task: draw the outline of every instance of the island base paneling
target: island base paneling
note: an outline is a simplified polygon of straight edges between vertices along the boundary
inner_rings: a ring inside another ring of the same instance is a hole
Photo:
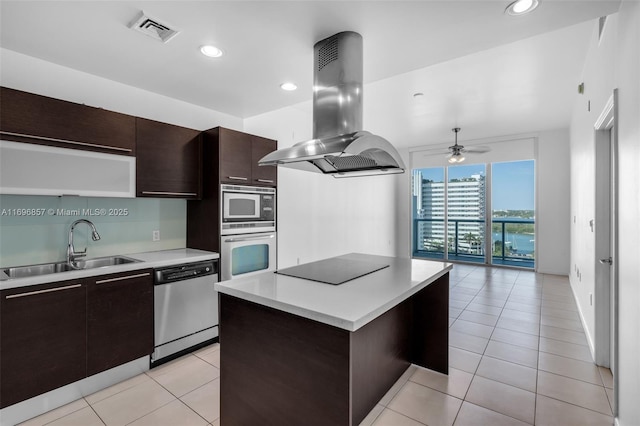
[[[221,400],[221,423],[226,426],[259,424],[268,425],[358,425],[412,363],[448,374],[448,272],[407,299],[353,332],[224,294],[220,292]]]
[[[349,424],[349,333],[350,332],[220,293],[221,388],[220,393],[221,405],[220,420],[225,426],[242,425],[300,425],[317,426]]]
[[[448,273],[423,289],[406,302],[412,303],[413,314],[412,323],[412,338],[411,363],[428,368],[444,374],[448,374],[448,364],[449,300],[449,275]]]
[[[358,425],[387,392],[409,366],[411,355],[410,351],[411,327],[406,326],[411,323],[412,305],[409,301],[405,301],[367,324],[351,334],[352,421],[350,425]]]

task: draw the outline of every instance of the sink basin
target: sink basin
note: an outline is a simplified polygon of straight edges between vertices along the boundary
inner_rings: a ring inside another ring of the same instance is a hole
[[[109,256],[111,257],[106,257],[84,260],[80,260],[76,262],[76,266],[80,269],[90,269],[111,266],[126,264],[130,263],[141,262],[138,260],[122,256]]]
[[[19,278],[50,274],[73,270],[66,262],[58,262],[56,263],[52,263],[33,265],[17,267],[5,268],[1,271],[9,278]]]
[[[3,268],[0,272],[2,272],[0,279],[22,278],[27,277],[71,271],[75,270],[90,269],[139,262],[139,260],[123,256],[109,256],[94,259],[80,260],[76,262],[77,268],[73,268],[66,262],[58,262],[42,264],[17,267]]]

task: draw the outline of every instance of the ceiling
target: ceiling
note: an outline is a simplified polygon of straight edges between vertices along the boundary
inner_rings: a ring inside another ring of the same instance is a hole
[[[246,118],[312,99],[313,43],[345,29],[361,33],[364,40],[364,78],[368,95],[380,101],[371,106],[365,102],[365,119],[378,109],[394,105],[388,112],[396,129],[401,123],[407,134],[399,144],[409,146],[418,143],[416,130],[427,131],[437,124],[442,139],[453,125],[470,126],[472,121],[488,126],[492,123],[526,123],[530,127],[544,123],[551,129],[558,121],[567,125],[595,18],[617,12],[619,0],[596,1],[542,0],[537,10],[527,16],[513,17],[503,13],[510,0],[440,1],[13,1],[1,0],[0,46],[14,51],[235,116]],[[166,44],[127,28],[140,11],[181,32]],[[226,52],[221,58],[211,59],[199,54],[199,46],[212,43]],[[295,82],[299,88],[294,92],[283,92],[278,86],[285,81]],[[515,132],[527,131],[527,126],[513,126]],[[480,138],[484,132],[478,131],[473,134]],[[414,98],[416,91],[426,95]]]

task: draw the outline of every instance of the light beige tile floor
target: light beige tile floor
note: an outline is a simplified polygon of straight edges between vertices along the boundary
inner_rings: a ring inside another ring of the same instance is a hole
[[[612,425],[613,380],[610,370],[594,366],[567,278],[530,272],[468,265],[455,265],[451,273],[449,376],[414,366],[409,368],[362,422],[360,426],[490,426],[535,424],[553,426]],[[215,344],[26,422],[27,425],[124,425],[219,426],[220,364],[220,346]]]

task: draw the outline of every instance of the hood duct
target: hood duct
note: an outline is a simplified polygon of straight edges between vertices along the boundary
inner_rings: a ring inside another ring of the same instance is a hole
[[[260,165],[275,165],[328,174],[339,177],[363,176],[398,173],[404,173],[405,166],[396,149],[385,139],[362,130],[363,62],[362,36],[354,32],[341,32],[315,44],[314,49],[313,136],[312,140],[300,142],[288,148],[278,150],[267,155],[259,161]]]

